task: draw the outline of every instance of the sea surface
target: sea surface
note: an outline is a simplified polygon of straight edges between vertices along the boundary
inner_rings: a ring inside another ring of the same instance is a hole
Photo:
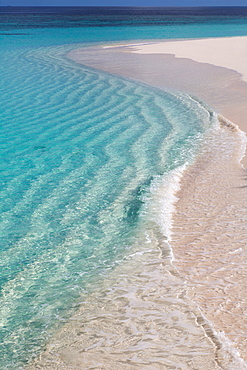
[[[247,35],[247,8],[28,8],[0,7],[1,131],[0,183],[1,237],[0,253],[1,313],[1,369],[21,369],[40,352],[54,332],[64,325],[86,297],[94,293],[103,281],[131,255],[134,246],[136,256],[139,240],[150,240],[151,233],[163,246],[163,257],[172,263],[173,254],[169,244],[174,197],[184,170],[193,161],[207,133],[218,125],[216,114],[202,102],[187,95],[162,90],[76,64],[65,56],[76,47],[133,40],[193,38]]]

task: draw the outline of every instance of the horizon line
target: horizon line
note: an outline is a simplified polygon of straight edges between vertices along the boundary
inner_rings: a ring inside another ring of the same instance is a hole
[[[190,6],[182,6],[178,5],[176,6],[135,6],[107,5],[55,5],[1,5],[0,3],[0,8],[62,8],[60,7],[67,8],[234,8],[238,7],[247,8],[247,5],[216,5]]]

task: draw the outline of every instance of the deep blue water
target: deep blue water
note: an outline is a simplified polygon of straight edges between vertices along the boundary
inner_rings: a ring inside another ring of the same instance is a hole
[[[50,8],[44,7],[23,8],[13,7],[0,7],[0,42],[7,43],[11,46],[18,43],[24,45],[50,45],[68,43],[81,43],[144,39],[183,38],[217,37],[226,36],[236,36],[247,35],[247,7],[181,8],[108,8],[87,7],[83,8],[71,7]]]
[[[80,44],[111,42],[122,40],[247,35],[247,8],[144,9],[118,8],[11,8],[0,8],[1,75],[0,190],[1,233],[0,264],[2,339],[3,343],[1,365],[3,369],[19,369],[36,354],[56,328],[68,318],[75,308],[82,292],[93,290],[98,278],[107,275],[107,271],[124,258],[126,252],[135,241],[146,197],[148,197],[150,185],[160,177],[182,166],[193,158],[204,133],[211,125],[212,115],[203,105],[187,96],[173,94],[81,66],[66,59],[66,53]]]

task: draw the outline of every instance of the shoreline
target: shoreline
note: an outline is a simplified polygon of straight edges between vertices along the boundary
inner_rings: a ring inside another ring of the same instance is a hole
[[[52,337],[39,357],[29,364],[26,369],[31,370],[42,368],[49,370],[68,370],[80,368],[90,369],[121,370],[132,370],[133,366],[138,369],[168,369],[173,366],[188,364],[191,369],[196,367],[201,370],[246,370],[247,366],[239,352],[222,332],[218,330],[208,318],[203,309],[194,298],[196,291],[192,286],[191,281],[186,280],[176,255],[167,253],[167,242],[157,237],[154,232],[149,241],[142,228],[137,236],[138,240],[127,254],[124,260],[118,265],[103,279],[98,282],[97,287],[89,296],[82,296],[77,311]],[[178,183],[172,195],[176,213],[178,199],[177,194],[183,192],[184,179],[192,172],[187,167],[173,173]],[[174,248],[174,227],[172,227],[173,234],[168,243],[170,247]],[[232,150],[238,152],[234,144]],[[186,196],[181,198],[186,200]]]
[[[105,369],[132,369],[132,363],[138,368],[153,366],[152,358],[154,354],[152,345],[161,334],[168,338],[176,320],[181,327],[188,326],[188,335],[192,334],[198,337],[198,345],[192,338],[188,348],[184,350],[186,355],[192,351],[190,366],[204,370],[223,369],[227,370],[246,369],[247,358],[245,353],[247,324],[245,316],[247,288],[246,263],[247,218],[244,213],[247,206],[246,188],[246,173],[238,163],[242,154],[240,146],[242,134],[235,125],[228,121],[224,117],[238,125],[242,131],[244,126],[244,99],[247,95],[247,83],[242,80],[239,73],[228,69],[173,56],[133,53],[121,46],[108,49],[98,48],[78,49],[68,54],[70,58],[79,63],[161,88],[166,87],[193,95],[205,101],[225,117],[218,116],[220,123],[218,132],[208,136],[199,156],[181,178],[173,220],[171,244],[174,260],[168,263],[157,240],[140,253],[138,245],[133,255],[138,254],[138,258],[129,257],[129,261],[118,268],[109,278],[98,291],[83,302],[79,310],[52,339],[45,351],[28,369],[32,370],[41,367],[48,369],[70,369],[84,365],[88,368],[101,366]],[[161,362],[156,366],[169,366],[164,355],[169,357],[172,347],[164,347],[163,342],[153,358],[161,357]],[[177,300],[184,309],[177,317],[173,314]],[[176,296],[169,296],[167,288],[170,284],[176,287]],[[119,352],[124,356],[125,361],[119,362]],[[213,106],[205,97],[212,96]],[[171,327],[167,326],[167,316],[171,322]],[[230,86],[230,92],[225,93],[226,86]],[[163,71],[169,71],[170,75],[163,75]],[[126,348],[123,338],[127,334]],[[137,361],[128,363],[125,358]],[[234,120],[239,113],[239,121]],[[145,317],[153,318],[150,322]],[[229,114],[224,114],[228,108]],[[144,280],[140,283],[141,275]]]
[[[225,38],[166,41],[162,42],[141,42],[139,46],[137,42],[123,44],[115,46],[106,46],[77,49],[70,52],[67,57],[77,63],[135,80],[156,87],[186,93],[204,101],[217,112],[238,126],[242,131],[247,132],[247,106],[246,102],[247,92],[247,69],[244,58],[234,66],[234,57],[230,61],[231,70],[226,56],[232,56],[232,48],[240,48],[238,55],[247,56],[247,36]],[[215,64],[221,59],[221,65],[212,64],[214,58],[210,54],[217,46]],[[246,154],[241,163],[247,168],[247,159]],[[242,78],[243,72],[246,80]]]
[[[149,44],[135,45],[131,46],[131,52],[141,54],[169,54],[173,55],[177,58],[190,59],[200,63],[206,63],[236,71],[240,73],[244,81],[247,82],[247,68],[243,61],[247,58],[247,49],[244,47],[247,43],[247,36],[240,36],[236,37],[213,38],[174,40],[176,41],[162,42],[154,42]]]
[[[134,45],[105,48],[98,50],[87,50],[85,55],[82,49],[72,51],[68,56],[72,60],[86,65],[160,88],[164,88],[186,93],[204,101],[218,113],[220,130],[209,137],[207,143],[199,156],[181,179],[181,188],[177,194],[178,200],[173,217],[172,241],[171,245],[175,259],[174,263],[181,275],[188,284],[188,294],[201,308],[207,319],[211,321],[218,333],[224,333],[247,364],[246,347],[246,331],[247,323],[245,318],[247,310],[246,295],[247,278],[244,267],[247,253],[245,242],[247,238],[247,218],[244,213],[247,206],[246,185],[246,173],[243,167],[247,167],[246,145],[247,119],[247,68],[245,62],[247,55],[247,37],[232,37],[230,38],[174,41]],[[242,59],[236,61],[231,55],[233,50]],[[236,137],[235,148],[232,142],[232,135]],[[245,141],[245,155],[242,147]],[[218,228],[212,227],[215,222]],[[199,255],[203,260],[198,262]]]

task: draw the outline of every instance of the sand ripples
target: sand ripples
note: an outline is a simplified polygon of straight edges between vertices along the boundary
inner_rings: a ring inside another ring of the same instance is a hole
[[[4,330],[5,368],[13,369],[32,355],[50,334],[55,326],[59,325],[74,309],[75,304],[85,289],[93,289],[88,282],[101,274],[123,258],[125,252],[136,240],[136,229],[149,187],[154,178],[181,165],[192,157],[195,146],[209,122],[209,112],[192,99],[156,90],[86,68],[81,68],[63,58],[64,49],[47,48],[25,52],[20,49],[18,53],[6,52],[5,69],[3,82],[5,89],[1,97],[3,110],[2,133],[2,155],[1,200],[3,246],[1,251],[2,287],[3,296],[1,310]],[[117,300],[125,302],[120,296]]]

